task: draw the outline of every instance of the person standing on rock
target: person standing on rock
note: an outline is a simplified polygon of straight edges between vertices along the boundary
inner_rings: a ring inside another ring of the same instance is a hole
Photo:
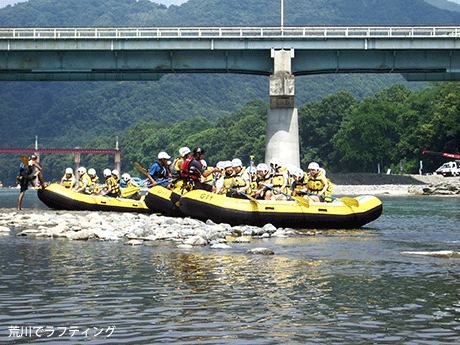
[[[38,157],[33,153],[29,158],[28,164],[27,168],[22,161],[20,165],[20,170],[18,178],[20,185],[20,193],[18,199],[17,210],[22,210],[22,201],[25,193],[28,188],[29,184],[34,182],[37,178],[42,189],[44,189],[46,186],[43,180],[42,169],[38,162]]]

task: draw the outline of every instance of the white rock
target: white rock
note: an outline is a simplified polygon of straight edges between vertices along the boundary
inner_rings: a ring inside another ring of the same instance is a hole
[[[176,246],[176,248],[183,249],[192,249],[193,247],[193,245],[187,244],[180,244]]]
[[[126,245],[130,245],[134,246],[137,245],[143,245],[143,241],[133,239],[133,240],[128,241],[123,244]]]
[[[449,251],[445,250],[447,251],[443,251],[423,252],[424,251],[416,252],[401,252],[401,254],[406,255],[415,255],[426,256],[444,258],[460,258],[460,253],[458,252],[453,251]]]
[[[275,237],[287,237],[286,232],[287,231],[281,230],[277,230],[270,236]]]
[[[34,235],[40,231],[38,230],[33,229],[29,230],[24,230],[17,234],[16,236],[36,236]]]
[[[199,246],[203,246],[207,244],[207,241],[200,236],[192,236],[184,241],[184,244],[187,245]]]
[[[246,252],[247,254],[251,254],[268,255],[273,255],[275,254],[273,250],[267,248],[259,247],[260,248],[255,248],[251,249]]]
[[[71,240],[87,240],[91,237],[91,233],[90,232],[86,230],[81,230],[83,231],[73,232],[67,232],[65,237]]]
[[[104,240],[118,240],[120,239],[118,235],[112,231],[109,230],[95,229],[93,231],[94,236],[97,238]]]
[[[252,242],[248,238],[244,236],[241,236],[236,238],[231,242],[236,243],[248,243]]]
[[[9,232],[11,231],[8,227],[4,226],[0,226],[0,232]]]
[[[212,245],[211,244],[210,248],[215,249],[228,249],[232,247],[224,243],[216,243]]]

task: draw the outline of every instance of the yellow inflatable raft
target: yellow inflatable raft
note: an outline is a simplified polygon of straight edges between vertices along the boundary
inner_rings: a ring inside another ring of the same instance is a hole
[[[331,202],[310,202],[309,206],[293,200],[281,201],[252,200],[232,198],[199,190],[194,190],[183,195],[180,199],[180,209],[185,215],[204,220],[210,219],[217,223],[228,223],[232,225],[242,224],[260,226],[270,223],[277,227],[307,228],[324,228],[337,229],[358,228],[378,218],[381,214],[383,209],[382,202],[374,196],[362,196],[354,198],[358,201],[358,206],[349,206],[338,199]]]
[[[147,206],[151,211],[155,213],[159,213],[170,216],[184,216],[184,214],[180,211],[179,206],[179,200],[181,197],[181,193],[188,192],[179,188],[178,189],[170,190],[166,188],[159,186],[155,186],[150,188],[145,198],[145,202]]]
[[[101,211],[134,212],[151,213],[151,210],[148,208],[143,200],[138,200],[119,198],[115,198],[103,196],[89,195],[75,192],[58,184],[52,184],[43,189],[38,189],[38,198],[46,205],[51,208],[61,210],[78,210]]]

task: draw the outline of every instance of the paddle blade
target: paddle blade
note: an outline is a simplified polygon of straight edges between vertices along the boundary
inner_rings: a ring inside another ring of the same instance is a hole
[[[147,176],[148,175],[148,171],[144,168],[139,165],[138,163],[134,163],[134,166],[141,172]]]
[[[309,206],[309,201],[306,199],[302,197],[294,197],[294,200],[300,204],[305,207],[309,207],[310,205]]]
[[[21,155],[20,158],[22,163],[27,167],[28,165],[28,157],[25,155]]]
[[[341,201],[346,205],[349,206],[358,207],[359,205],[359,201],[356,199],[348,197],[343,197],[339,198],[336,198]]]
[[[139,187],[126,187],[121,189],[121,196],[124,197],[129,196],[133,194],[137,193],[141,191],[141,188]]]

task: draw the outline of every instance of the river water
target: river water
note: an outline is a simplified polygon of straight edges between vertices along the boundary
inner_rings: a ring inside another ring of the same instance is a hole
[[[355,344],[460,344],[460,259],[405,255],[400,252],[417,251],[460,250],[460,199],[427,197],[381,197],[384,204],[384,215],[362,229],[349,231],[326,231],[315,236],[300,235],[295,237],[255,240],[248,244],[232,244],[231,249],[217,250],[206,246],[190,250],[178,249],[166,242],[133,247],[117,242],[86,242],[16,237],[14,232],[0,238],[0,344],[42,343],[47,344]],[[274,256],[249,255],[244,252],[255,247],[266,247],[275,250]],[[14,207],[18,191],[8,197],[2,192],[2,207]],[[34,191],[27,191],[29,207],[45,208],[34,199]]]

